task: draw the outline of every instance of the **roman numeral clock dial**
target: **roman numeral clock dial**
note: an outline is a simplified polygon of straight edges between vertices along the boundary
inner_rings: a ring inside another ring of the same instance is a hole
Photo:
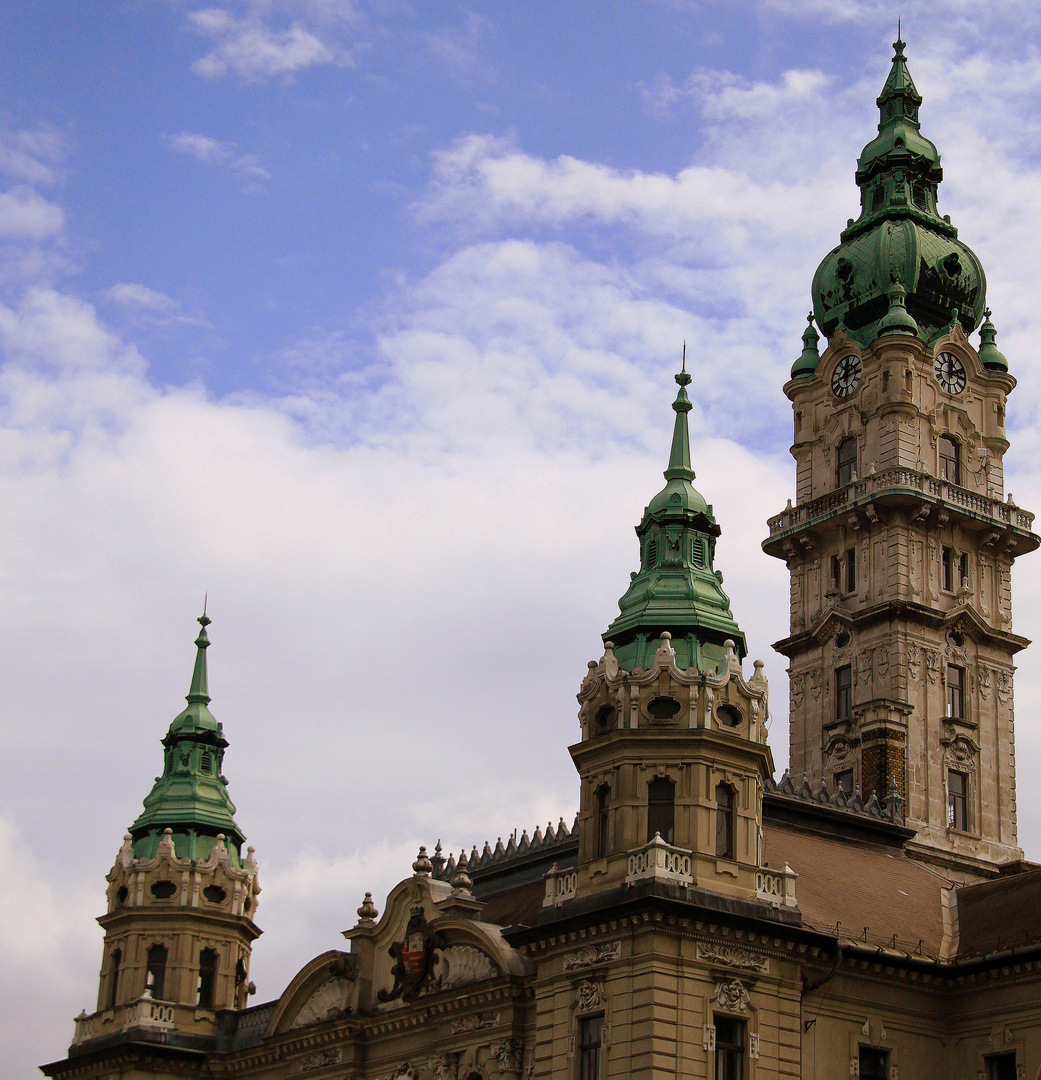
[[[845,398],[851,395],[857,388],[861,379],[862,367],[860,358],[853,354],[849,354],[841,359],[835,367],[831,381],[831,389],[838,398]]]
[[[942,352],[936,358],[934,366],[934,375],[941,388],[952,395],[956,395],[962,392],[966,385],[966,372],[964,366],[959,358],[950,352]]]

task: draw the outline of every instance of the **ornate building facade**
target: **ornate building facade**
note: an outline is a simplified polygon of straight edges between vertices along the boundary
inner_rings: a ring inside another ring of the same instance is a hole
[[[164,768],[110,871],[97,1009],[78,1018],[68,1057],[43,1068],[60,1080],[213,1076],[329,1080],[605,1080],[616,1077],[694,1077],[721,1080],[838,1076],[1008,1080],[1037,1074],[1041,1056],[1041,868],[1025,861],[1016,835],[1012,659],[1028,642],[1012,633],[1009,566],[1038,545],[1031,516],[1004,497],[1005,409],[1015,381],[995,343],[980,263],[937,209],[940,156],[919,130],[919,98],[899,43],[879,104],[879,130],[857,163],[862,208],[813,278],[814,310],[785,392],[793,403],[798,498],[769,523],[766,553],[786,560],[791,576],[791,634],[776,646],[790,661],[790,771],[777,781],[766,731],[770,692],[759,660],[747,668],[745,641],[713,563],[722,528],[693,482],[687,425],[689,375],[681,370],[665,487],[648,503],[638,528],[639,565],[578,691],[580,739],[569,748],[580,781],[577,819],[447,858],[423,848],[381,913],[366,893],[346,947],[309,961],[276,1001],[250,1005],[249,961],[259,890],[256,862],[234,818],[221,769],[227,741],[208,707],[205,614],[187,706],[164,737]]]

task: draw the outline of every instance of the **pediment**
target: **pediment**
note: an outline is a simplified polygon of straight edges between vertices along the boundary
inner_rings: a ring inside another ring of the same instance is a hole
[[[354,955],[336,950],[331,950],[313,959],[297,974],[283,993],[265,1031],[266,1036],[325,1022],[336,1017],[349,1014],[356,1008],[356,986],[359,968],[358,958]]]

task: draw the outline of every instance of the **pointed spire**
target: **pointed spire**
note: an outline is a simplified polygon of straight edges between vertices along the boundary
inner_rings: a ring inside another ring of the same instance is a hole
[[[197,647],[197,654],[190,689],[186,699],[191,704],[197,704],[208,705],[211,699],[208,694],[208,685],[206,655],[206,650],[210,644],[206,631],[206,627],[211,621],[206,614],[206,603],[204,599],[204,612],[197,620],[201,627],[200,632],[194,643]]]
[[[980,342],[979,355],[982,362],[988,369],[1008,371],[1008,361],[996,346],[996,328],[991,320],[991,311],[988,307],[984,312],[985,321],[980,328]]]
[[[685,342],[684,340],[681,372],[675,375],[675,380],[679,386],[677,397],[672,406],[676,414],[669,464],[663,475],[668,480],[683,480],[692,481],[695,477],[691,462],[687,416],[693,407],[686,392],[686,387],[692,380],[691,375],[685,371]]]
[[[905,303],[906,291],[901,282],[895,281],[887,291],[889,302],[889,309],[887,315],[880,321],[878,331],[879,336],[889,333],[906,333],[918,335],[918,326],[914,319],[906,309]]]
[[[906,44],[902,39],[898,20],[898,39],[893,43],[894,55],[888,77],[876,102],[880,110],[879,130],[904,119],[918,126],[918,108],[924,100],[915,87],[907,66],[904,50]],[[901,108],[890,107],[897,99],[901,100]]]
[[[791,369],[791,377],[807,376],[814,373],[820,358],[818,350],[819,335],[814,325],[814,315],[812,311],[807,316],[807,326],[802,334],[803,350]]]

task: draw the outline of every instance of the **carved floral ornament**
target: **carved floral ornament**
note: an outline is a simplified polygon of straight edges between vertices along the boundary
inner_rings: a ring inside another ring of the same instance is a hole
[[[699,942],[696,947],[696,955],[698,959],[729,967],[765,974],[769,971],[769,960],[745,949],[730,945],[720,945]]]
[[[310,1054],[304,1058],[300,1065],[300,1072],[304,1073],[323,1068],[327,1066],[341,1063],[341,1050],[337,1048],[327,1048]]]
[[[566,972],[594,965],[599,963],[618,959],[621,954],[621,944],[618,940],[607,944],[593,945],[586,946],[576,952],[565,954],[563,959],[562,970]]]

